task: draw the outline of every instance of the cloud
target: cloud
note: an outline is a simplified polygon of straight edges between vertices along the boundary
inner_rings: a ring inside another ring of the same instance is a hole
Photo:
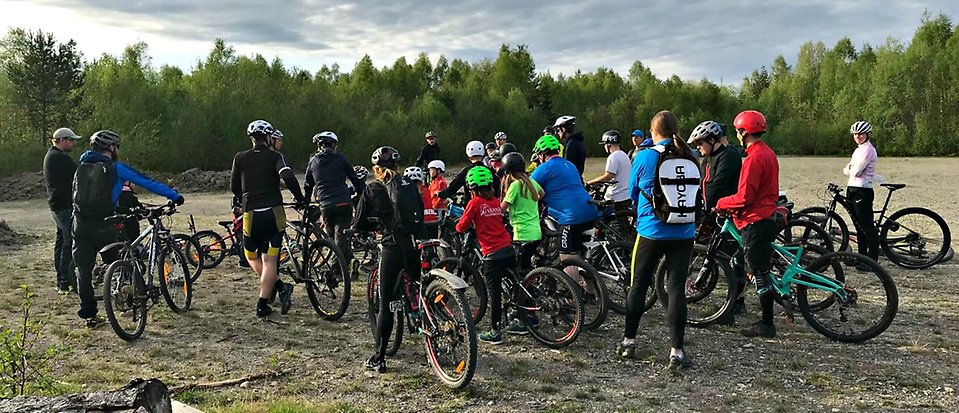
[[[625,74],[635,60],[640,60],[662,78],[673,74],[692,79],[706,77],[716,82],[735,83],[760,66],[769,66],[778,54],[793,62],[800,45],[808,40],[821,41],[830,46],[846,35],[857,45],[884,43],[887,36],[909,41],[924,11],[959,16],[959,4],[953,0],[908,1],[888,2],[880,0],[826,1],[748,0],[736,2],[709,0],[683,2],[612,0],[564,0],[548,2],[509,0],[418,1],[362,0],[343,2],[321,0],[243,1],[148,0],[130,1],[94,0],[39,0],[39,4],[52,9],[67,9],[94,30],[118,28],[149,37],[152,50],[163,50],[154,61],[188,66],[203,56],[195,55],[188,61],[165,62],[163,42],[209,45],[214,38],[224,38],[241,52],[280,56],[289,64],[315,71],[322,64],[338,63],[346,69],[367,53],[379,67],[389,65],[401,55],[413,60],[418,53],[471,60],[495,57],[501,44],[528,44],[539,70],[557,74],[608,67]],[[51,22],[42,28],[57,33],[59,24]],[[112,38],[113,43],[132,43],[130,38]]]

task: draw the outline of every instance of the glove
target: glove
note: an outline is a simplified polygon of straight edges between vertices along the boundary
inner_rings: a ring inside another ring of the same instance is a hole
[[[180,206],[184,204],[185,202],[185,198],[181,195],[174,201],[175,205]]]

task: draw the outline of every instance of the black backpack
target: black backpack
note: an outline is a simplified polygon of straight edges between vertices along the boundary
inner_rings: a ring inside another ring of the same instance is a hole
[[[94,163],[81,163],[76,170],[73,185],[73,201],[76,214],[83,217],[98,219],[105,218],[114,214],[114,206],[112,198],[112,190],[114,182],[113,174],[111,170],[112,166],[104,161]]]
[[[696,205],[700,184],[700,173],[699,166],[695,161],[682,157],[672,145],[656,145],[649,149],[659,153],[654,184],[653,194],[651,195],[641,190],[642,195],[651,203],[656,217],[662,222],[668,224],[686,224],[695,223],[697,209]]]
[[[425,231],[423,215],[424,209],[422,197],[416,182],[404,177],[397,176],[386,185],[393,207],[393,216],[396,227],[401,232],[411,234],[418,239],[425,237]]]

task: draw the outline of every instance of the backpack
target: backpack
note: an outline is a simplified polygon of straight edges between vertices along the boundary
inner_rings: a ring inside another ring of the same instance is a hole
[[[424,209],[423,200],[417,184],[413,181],[405,177],[396,177],[387,184],[387,189],[391,201],[393,205],[393,216],[397,229],[402,232],[414,235],[414,237],[421,238],[425,237],[424,218]]]
[[[112,191],[114,180],[110,165],[105,162],[97,162],[93,163],[81,163],[76,170],[73,185],[73,202],[76,213],[81,216],[95,218],[105,218],[114,214],[114,206],[112,198]]]
[[[665,224],[688,224],[695,223],[697,197],[700,185],[700,172],[698,164],[694,161],[681,157],[675,148],[671,146],[656,145],[651,148],[659,153],[654,182],[653,194],[651,195],[641,190],[642,195],[650,202],[657,218]]]

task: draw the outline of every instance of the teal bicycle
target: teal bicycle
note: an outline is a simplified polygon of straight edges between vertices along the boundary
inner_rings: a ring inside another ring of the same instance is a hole
[[[790,315],[793,306],[797,306],[806,322],[816,331],[835,341],[858,343],[874,338],[884,332],[892,324],[898,309],[898,291],[891,276],[875,261],[863,255],[846,251],[832,252],[805,242],[779,244],[774,242],[773,269],[771,283],[781,303]],[[726,219],[719,234],[712,237],[700,263],[693,263],[700,271],[690,274],[687,283],[687,302],[690,307],[690,321],[697,321],[692,325],[707,325],[724,318],[732,311],[738,299],[748,288],[740,289],[742,284],[730,265],[731,259],[741,259],[742,237],[730,219]],[[739,245],[741,251],[732,257],[721,247],[731,239]],[[724,297],[714,297],[711,305],[697,304],[714,293],[725,293]]]

